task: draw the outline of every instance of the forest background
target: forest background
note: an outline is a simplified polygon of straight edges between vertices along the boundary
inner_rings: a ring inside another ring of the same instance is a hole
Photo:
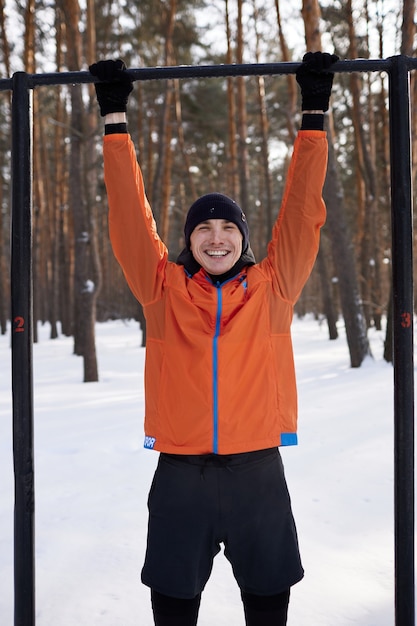
[[[306,50],[335,52],[341,59],[382,58],[397,54],[415,55],[415,1],[383,0],[301,1],[257,0],[147,0],[139,2],[104,0],[17,0],[0,0],[0,72],[6,78],[21,70],[31,73],[87,70],[90,63],[103,58],[123,58],[128,67],[300,61]],[[187,208],[198,195],[218,190],[235,198],[247,214],[255,256],[262,259],[279,209],[294,138],[300,123],[299,96],[294,75],[285,75],[136,82],[128,107],[128,126],[134,140],[160,235],[167,245],[174,260],[183,246],[182,229]],[[36,88],[33,93],[33,242],[34,320],[51,324],[51,340],[61,334],[74,337],[74,353],[83,357],[85,382],[99,380],[94,328],[96,321],[134,318],[146,330],[141,308],[131,295],[111,251],[107,226],[107,209],[102,166],[102,125],[92,84]],[[336,321],[343,317],[352,367],[359,367],[369,351],[368,328],[379,328],[390,313],[391,287],[391,238],[389,138],[387,76],[383,73],[340,73],[335,76],[331,110],[326,120],[329,140],[329,165],[324,192],[328,213],[318,260],[295,310],[298,317],[313,312],[319,323],[326,321],[331,341],[337,338]],[[11,123],[11,92],[0,92],[0,332],[6,334],[10,317]],[[385,360],[391,360],[392,346],[389,322],[385,345]],[[417,112],[412,110],[412,144],[416,141]],[[411,74],[411,91],[414,102],[417,82]],[[417,172],[413,161],[413,181]]]

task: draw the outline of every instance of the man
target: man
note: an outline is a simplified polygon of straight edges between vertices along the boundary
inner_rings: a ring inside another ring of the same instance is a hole
[[[290,330],[293,307],[313,267],[319,244],[319,233],[326,217],[322,191],[327,162],[327,144],[322,122],[328,106],[334,74],[328,70],[337,57],[319,52],[306,54],[296,76],[302,91],[303,122],[296,140],[283,199],[265,259],[256,264],[249,242],[249,230],[245,215],[236,202],[224,194],[212,191],[192,202],[184,226],[185,246],[176,263],[168,261],[168,251],[158,235],[131,139],[127,132],[126,109],[133,82],[122,61],[100,61],[89,68],[100,81],[95,84],[101,115],[105,118],[104,163],[112,246],[132,291],[143,306],[147,322],[145,385],[145,447],[161,452],[149,497],[149,521],[147,550],[141,581],[150,588],[155,625],[160,626],[196,626],[202,592],[221,544],[240,588],[247,626],[285,626],[291,587],[303,577],[294,520],[278,446],[296,444],[297,400]]]

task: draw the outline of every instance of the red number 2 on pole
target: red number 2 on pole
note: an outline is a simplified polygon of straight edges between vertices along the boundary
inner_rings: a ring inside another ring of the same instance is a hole
[[[14,332],[23,332],[25,331],[24,322],[25,324],[24,318],[20,316],[16,316],[14,319]]]

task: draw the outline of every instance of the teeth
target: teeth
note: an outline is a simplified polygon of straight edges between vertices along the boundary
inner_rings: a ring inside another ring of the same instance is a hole
[[[207,254],[210,256],[218,256],[216,257],[227,256],[225,255],[229,252],[222,250],[224,251],[218,250],[216,251],[207,251]]]

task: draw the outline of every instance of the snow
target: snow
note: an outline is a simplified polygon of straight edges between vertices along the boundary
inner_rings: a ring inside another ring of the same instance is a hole
[[[94,282],[88,279],[84,282],[84,286],[82,292],[85,293],[90,293],[90,294],[94,293],[95,289],[95,285]]]
[[[147,519],[147,495],[158,454],[143,448],[143,378],[144,352],[137,323],[117,321],[97,325],[97,347],[100,375],[100,383],[82,383],[82,359],[73,355],[72,338],[49,339],[49,326],[39,326],[39,341],[34,346],[34,390],[36,553],[36,625],[41,626],[152,626],[149,590],[139,582],[145,546]],[[375,330],[369,331],[373,354],[357,369],[350,368],[348,351],[341,324],[339,340],[329,342],[326,325],[310,319],[294,320],[293,332],[299,392],[299,446],[281,449],[300,539],[305,579],[292,589],[288,625],[341,626],[393,626],[394,620],[393,455],[393,368],[382,359],[384,334]],[[13,625],[13,478],[10,336],[0,336],[0,534],[0,624]],[[221,554],[216,557],[212,576],[203,594],[198,626],[243,626],[244,622],[239,593],[226,558]]]

